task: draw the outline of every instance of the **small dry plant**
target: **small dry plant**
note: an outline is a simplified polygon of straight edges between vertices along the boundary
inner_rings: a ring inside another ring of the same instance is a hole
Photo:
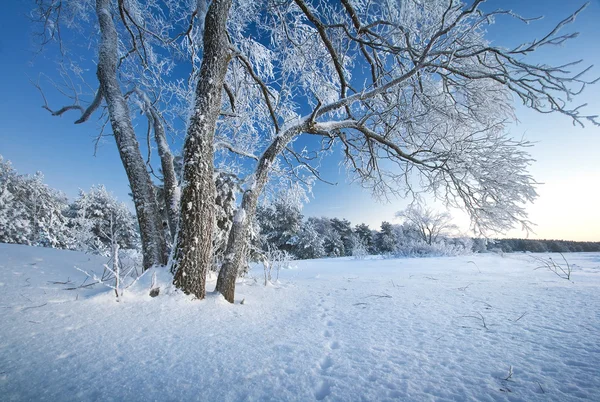
[[[559,263],[552,259],[552,257],[545,258],[536,256],[530,256],[541,265],[534,269],[547,269],[554,273],[561,278],[571,281],[572,268],[562,253],[559,253],[563,259],[564,263]]]

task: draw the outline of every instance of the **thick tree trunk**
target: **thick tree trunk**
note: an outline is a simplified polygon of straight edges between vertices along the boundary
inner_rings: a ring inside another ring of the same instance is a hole
[[[118,38],[117,33],[110,9],[111,0],[96,0],[96,8],[101,34],[97,72],[101,90],[107,105],[112,128],[122,162],[128,177],[132,192],[141,235],[144,270],[154,265],[166,265],[168,256],[165,233],[155,195],[153,184],[142,157],[131,120],[129,108],[121,90],[116,74],[118,57]]]
[[[213,149],[214,133],[221,106],[221,95],[228,64],[231,57],[227,35],[226,26],[231,0],[213,0],[206,14],[204,34],[204,54],[196,94],[194,112],[191,117],[184,146],[184,172],[178,233],[171,269],[175,273],[174,284],[188,294],[194,294],[199,300],[205,297],[206,276],[213,259],[213,246],[212,242],[215,217],[214,205],[215,195]]]

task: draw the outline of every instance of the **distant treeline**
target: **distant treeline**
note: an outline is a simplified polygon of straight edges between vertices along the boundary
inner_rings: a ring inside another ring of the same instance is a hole
[[[496,239],[492,241],[488,241],[487,247],[488,251],[500,249],[504,252],[559,252],[563,253],[570,252],[600,252],[600,242],[587,242],[560,240],[544,240],[522,239]]]

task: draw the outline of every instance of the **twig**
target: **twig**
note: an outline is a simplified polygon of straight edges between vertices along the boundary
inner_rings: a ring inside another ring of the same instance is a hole
[[[437,281],[438,279],[431,277],[427,276],[424,278],[432,280]]]
[[[511,381],[511,378],[513,374],[513,369],[511,364],[509,367],[509,368],[508,376],[502,380],[506,381]]]
[[[466,290],[470,285],[472,283],[469,283],[469,284],[463,287],[456,288],[458,289],[456,290],[462,291],[466,291]]]
[[[472,303],[474,304],[478,302],[484,304],[485,304],[487,309],[492,309],[493,307],[493,306],[486,302],[480,300],[476,300]]]
[[[545,394],[545,391],[539,382],[537,382],[543,394]]]
[[[30,302],[34,302],[29,298],[20,293],[19,294],[20,296],[24,298]]]
[[[54,284],[59,285],[57,284],[63,285],[73,283],[70,280],[69,276],[67,280],[68,281],[63,282],[59,281],[47,281],[48,284]]]
[[[466,263],[471,263],[475,265],[478,270],[479,273],[482,273],[480,269],[477,264],[473,261],[469,261]]]
[[[387,294],[382,294],[384,295],[369,295],[364,298],[368,298],[371,297],[380,298],[392,298],[392,296]]]
[[[64,290],[74,290],[86,288],[93,286],[96,284],[101,283],[97,281],[98,282],[93,282],[86,285],[81,285],[76,287],[72,287],[63,289]]]
[[[535,270],[542,269],[547,269],[554,273],[561,278],[571,281],[572,268],[562,253],[559,253],[563,259],[567,267],[565,267],[557,263],[550,257],[547,259],[540,257],[534,256],[530,256],[535,260],[543,264],[543,265],[536,267]]]
[[[25,311],[25,310],[37,308],[42,307],[48,304],[46,303],[43,304],[38,306],[36,306],[26,307],[21,310],[21,311]]]
[[[369,304],[364,302],[361,302],[353,304],[354,306],[363,305],[367,305]]]
[[[475,316],[463,316],[461,317],[468,318],[473,318],[477,319],[481,321],[483,326],[486,330],[490,330],[489,329],[486,324],[485,319],[481,313],[477,313],[479,314],[479,317]]]
[[[513,322],[517,322],[527,314],[527,312],[524,312],[520,317],[513,321]]]

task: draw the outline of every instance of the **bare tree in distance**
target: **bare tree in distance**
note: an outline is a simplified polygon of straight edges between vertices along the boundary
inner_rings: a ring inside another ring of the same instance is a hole
[[[204,298],[206,268],[212,252],[211,231],[215,221],[211,208],[214,195],[213,171],[223,169],[238,176],[242,192],[216,288],[233,303],[237,273],[245,263],[249,232],[261,194],[273,182],[299,181],[310,184],[310,176],[320,179],[319,160],[336,146],[341,148],[350,177],[378,197],[429,192],[449,206],[462,208],[469,214],[476,231],[505,231],[516,224],[529,228],[525,204],[536,199],[535,181],[526,170],[532,161],[527,152],[528,142],[507,135],[506,126],[515,119],[513,98],[542,113],[561,113],[579,125],[598,124],[596,116],[583,114],[580,107],[570,103],[592,81],[583,77],[589,68],[571,71],[579,62],[550,66],[527,61],[530,54],[543,47],[563,44],[578,34],[561,32],[586,6],[560,22],[546,35],[510,49],[490,44],[485,38],[487,26],[506,17],[528,23],[534,21],[505,10],[481,11],[482,0],[467,2],[444,0],[394,3],[345,0],[243,1],[213,0],[207,8],[203,1],[186,8],[176,1],[97,0],[96,14],[73,0],[37,0],[41,3],[74,7],[79,15],[97,15],[99,22],[110,19],[118,24],[120,58],[116,65],[122,79],[115,87],[127,94],[137,86],[154,95],[156,109],[166,116],[170,98],[189,115],[184,151],[184,178],[180,205],[178,238],[173,257],[177,285],[186,292]],[[109,104],[113,98],[104,96],[115,134],[118,120],[127,120],[128,113],[121,113]],[[173,74],[174,67],[188,60],[190,75],[182,79]],[[301,135],[314,140],[295,145]],[[40,13],[40,21],[49,21],[48,14]]]
[[[449,235],[458,229],[456,225],[452,223],[452,216],[447,212],[440,213],[419,204],[413,204],[403,211],[396,212],[396,217],[404,220],[404,222],[416,228],[422,240],[429,245],[437,242],[440,237]]]

